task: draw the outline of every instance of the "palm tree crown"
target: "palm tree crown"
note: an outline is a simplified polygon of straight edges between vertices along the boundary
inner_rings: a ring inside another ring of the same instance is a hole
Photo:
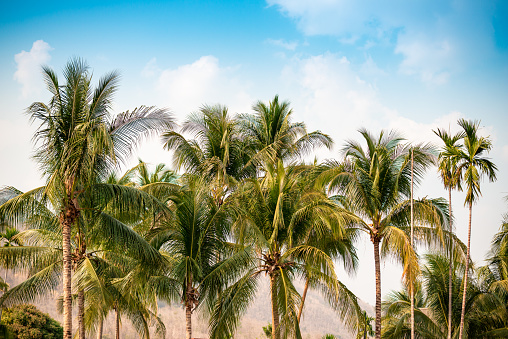
[[[278,159],[286,161],[297,160],[306,155],[316,147],[323,146],[330,148],[332,144],[332,140],[329,136],[318,131],[308,133],[304,122],[292,122],[293,111],[290,107],[290,103],[287,101],[280,102],[277,94],[268,104],[258,101],[253,107],[254,115],[249,115],[245,114],[241,116],[242,131],[252,142],[259,156],[263,155],[265,159],[269,157],[273,163]]]

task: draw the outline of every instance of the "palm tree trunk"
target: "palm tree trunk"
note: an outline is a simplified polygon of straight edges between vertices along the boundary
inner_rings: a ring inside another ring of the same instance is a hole
[[[187,303],[186,308],[186,339],[191,339],[192,337],[192,305],[189,303]]]
[[[4,279],[4,283],[7,284],[7,275],[8,271],[9,270],[5,269]],[[0,306],[0,323],[1,325],[2,314],[2,310],[3,306]],[[4,292],[5,293],[4,291],[2,294],[2,296]]]
[[[276,274],[274,273],[270,273],[270,283],[271,295],[272,317],[272,339],[279,339],[280,337],[279,319],[278,306],[277,298],[276,283]]]
[[[411,221],[410,240],[412,249],[414,252],[414,199],[413,193],[414,191],[414,150],[412,147],[411,152],[411,204],[410,208],[411,218],[410,216]],[[415,277],[411,276],[410,287],[411,309],[411,339],[415,339],[415,331],[414,324],[415,326],[414,310],[415,306],[414,301],[414,283]]]
[[[116,308],[115,306],[116,318],[115,334],[115,338],[117,339],[120,339],[120,313],[117,306]]]
[[[0,305],[0,325],[1,323],[2,315],[3,305]],[[7,282],[4,278],[4,282],[7,283]],[[1,296],[2,295],[6,292],[2,292]],[[5,275],[6,277],[7,275],[7,273]],[[7,270],[6,268],[6,272],[8,271]]]
[[[298,323],[300,323],[301,316],[302,314],[305,301],[308,290],[309,284],[309,279],[308,276],[305,283],[304,290],[302,296],[301,304],[299,308],[298,317]]]
[[[191,300],[190,299],[190,294],[192,287],[192,283],[191,279],[187,279],[187,300],[185,301],[186,307],[186,339],[191,339],[192,337],[192,308],[193,304]]]
[[[466,295],[467,289],[467,285],[469,272],[470,250],[471,227],[472,221],[472,202],[469,205],[469,215],[468,230],[467,253],[466,263],[464,277],[463,295],[462,302],[461,318],[460,325],[459,335],[459,339],[463,339],[463,333],[465,314]]]
[[[103,329],[103,320],[101,317],[99,324],[99,326],[97,330],[97,338],[95,339],[102,339]]]
[[[448,332],[447,339],[451,339],[452,329],[452,302],[453,294],[452,281],[453,259],[452,261],[453,255],[453,250],[452,246],[451,237],[453,231],[452,222],[452,216],[451,187],[449,187],[449,226],[449,233],[450,238],[449,251],[449,280],[448,311]]]
[[[64,217],[62,222],[63,250],[63,339],[72,339],[72,305],[71,276],[72,272],[71,243],[71,226],[73,222],[72,218]]]
[[[7,269],[5,269],[5,273],[4,278],[5,276],[4,280],[4,283],[7,284]],[[0,323],[1,325],[2,313],[3,306],[0,306]],[[4,293],[6,292],[2,292],[2,296]]]
[[[380,240],[376,236],[373,240],[374,248],[375,271],[376,289],[376,301],[375,310],[376,314],[375,325],[375,339],[381,339],[381,280],[380,259],[380,255],[379,248]]]
[[[78,319],[79,335],[79,339],[85,339],[85,327],[84,323],[85,303],[85,297],[84,290],[79,290],[78,293]]]

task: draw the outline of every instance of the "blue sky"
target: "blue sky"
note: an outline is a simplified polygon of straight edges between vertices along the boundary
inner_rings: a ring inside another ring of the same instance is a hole
[[[370,0],[270,0],[266,1],[217,1],[125,2],[121,1],[3,2],[0,16],[0,98],[3,105],[0,114],[0,154],[5,163],[0,168],[0,185],[12,185],[24,190],[42,184],[36,165],[30,160],[32,135],[35,127],[30,125],[24,110],[31,102],[48,100],[40,75],[40,64],[47,64],[59,71],[70,57],[79,56],[87,60],[93,70],[95,79],[106,72],[116,69],[122,73],[121,85],[116,97],[115,110],[119,112],[144,104],[171,108],[180,122],[190,112],[205,104],[221,103],[229,106],[231,112],[248,112],[256,100],[266,101],[278,94],[292,103],[297,121],[305,121],[311,130],[318,129],[331,135],[336,141],[335,150],[317,152],[319,158],[338,157],[338,150],[345,139],[358,138],[357,128],[366,127],[377,133],[380,129],[398,129],[411,141],[430,141],[438,143],[431,131],[437,127],[454,129],[458,118],[481,119],[483,135],[491,135],[495,148],[490,155],[499,168],[499,181],[495,184],[484,183],[484,195],[473,212],[473,258],[481,263],[492,236],[498,229],[502,213],[508,212],[508,206],[502,199],[508,192],[508,136],[505,130],[508,123],[508,3],[504,1],[413,1],[389,0],[381,2]],[[356,279],[349,279],[353,289],[364,299],[373,303],[371,248],[366,239],[359,247],[363,260]],[[150,141],[141,147],[138,154],[146,161],[171,163],[170,154],[161,150],[157,141]],[[434,171],[430,171],[418,194],[422,196],[445,196]],[[383,293],[398,286],[400,274],[395,267],[387,261],[383,281]],[[466,212],[462,205],[463,194],[458,193],[455,204],[459,236],[465,237]]]

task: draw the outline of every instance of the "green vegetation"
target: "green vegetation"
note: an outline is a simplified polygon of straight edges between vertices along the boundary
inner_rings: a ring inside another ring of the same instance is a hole
[[[439,128],[436,133],[445,142],[440,151],[430,144],[412,145],[395,132],[372,133],[361,128],[362,142],[348,141],[338,159],[309,163],[304,160],[316,149],[333,145],[330,137],[319,131],[308,131],[303,122],[294,122],[291,105],[275,96],[269,103],[255,102],[252,114],[232,115],[224,105],[205,106],[187,117],[180,128],[166,110],[145,106],[114,116],[110,111],[119,76],[114,72],[104,76],[93,90],[87,64],[75,58],[65,66],[63,85],[53,70],[45,67],[42,72],[51,95],[49,103],[33,103],[28,110],[32,119],[41,123],[35,135],[37,147],[35,158],[43,171],[45,185],[24,193],[11,186],[0,190],[0,267],[28,273],[28,279],[10,289],[0,280],[5,291],[0,300],[5,325],[15,317],[20,325],[22,315],[4,308],[35,301],[62,286],[59,303],[63,316],[62,338],[101,336],[107,315],[115,316],[115,336],[120,339],[122,319],[130,321],[141,338],[166,335],[165,325],[159,317],[158,301],[181,304],[186,318],[185,337],[193,338],[193,316],[197,311],[207,320],[210,339],[232,338],[264,278],[270,285],[269,295],[261,296],[270,301],[271,323],[262,330],[271,339],[302,338],[300,323],[308,290],[318,291],[356,338],[410,338],[410,286],[415,286],[415,319],[418,338],[466,337],[471,338],[505,337],[508,330],[508,216],[493,241],[486,267],[473,267],[469,259],[471,218],[467,246],[454,235],[450,192],[465,188],[468,213],[479,196],[482,176],[496,180],[496,166],[484,156],[491,148],[490,138],[479,136],[478,122],[459,120],[462,132],[452,136]],[[361,309],[356,296],[339,280],[335,270],[339,264],[352,274],[358,266],[356,244],[365,234],[373,245],[375,264],[376,305],[374,318]],[[142,161],[124,173],[118,173],[118,164],[124,163],[141,137],[160,134],[165,149],[172,152],[175,171],[160,163],[153,169]],[[436,163],[449,199],[422,197],[411,202],[412,177],[417,186]],[[402,267],[403,290],[388,294],[382,303],[381,286],[381,258],[393,257]],[[410,227],[413,216],[416,248],[412,247]],[[422,262],[417,251],[423,245],[429,252]],[[299,278],[306,284],[301,292],[294,284]],[[77,310],[77,327],[73,328],[73,305]],[[411,152],[415,157],[412,171]]]
[[[26,304],[21,304],[5,309],[3,313],[2,324],[6,327],[8,332],[7,336],[9,339],[9,336],[14,339],[56,339],[63,338],[63,329],[59,323],[48,315],[39,311],[35,306]]]

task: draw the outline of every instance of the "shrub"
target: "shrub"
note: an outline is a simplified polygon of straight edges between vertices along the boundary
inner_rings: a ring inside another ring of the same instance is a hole
[[[8,330],[12,334],[13,338],[24,339],[58,339],[63,338],[63,329],[57,321],[53,319],[47,314],[40,312],[35,306],[27,304],[21,304],[3,310],[2,317],[2,323]]]

